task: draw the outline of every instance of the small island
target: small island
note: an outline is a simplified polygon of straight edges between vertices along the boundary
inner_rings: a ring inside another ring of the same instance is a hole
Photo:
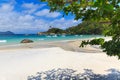
[[[7,32],[0,32],[0,35],[14,35],[14,33],[10,31],[5,31]]]

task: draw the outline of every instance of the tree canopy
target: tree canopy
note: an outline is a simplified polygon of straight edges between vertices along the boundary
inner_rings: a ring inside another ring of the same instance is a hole
[[[64,12],[64,15],[68,15],[70,13],[74,15],[76,20],[81,19],[84,21],[97,21],[98,23],[101,22],[107,22],[111,23],[109,25],[109,30],[107,30],[105,35],[112,36],[112,40],[108,41],[105,41],[102,45],[103,50],[110,56],[118,56],[119,59],[120,57],[120,0],[40,0],[42,1],[46,1],[50,7],[50,11],[60,11]]]

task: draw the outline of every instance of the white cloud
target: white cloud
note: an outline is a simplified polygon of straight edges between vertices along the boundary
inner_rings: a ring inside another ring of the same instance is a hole
[[[19,16],[18,20],[22,22],[29,21],[31,21],[35,18],[33,16],[29,15],[25,15],[23,16]]]
[[[1,5],[0,6],[0,12],[8,12],[13,10],[14,8],[15,7],[10,4],[3,4]]]
[[[4,6],[7,6],[9,5],[9,7],[8,9],[8,6],[7,8],[3,8],[3,6],[0,6],[0,12],[1,10],[0,17],[0,31],[12,31],[16,33],[37,33],[37,31],[44,31],[48,29],[48,24],[45,24],[48,22],[42,19],[36,19],[36,17],[29,14],[22,14],[18,12],[16,12],[12,9],[11,10],[11,6],[12,8],[14,6],[7,4],[4,4]],[[7,12],[5,11],[8,10]],[[9,11],[9,8],[10,8],[10,9]]]
[[[35,15],[40,16],[42,16],[50,18],[55,18],[61,15],[59,12],[49,12],[49,9],[43,9],[43,10],[36,12]]]
[[[22,7],[29,9],[33,8],[37,8],[40,7],[36,4],[32,3],[25,3],[21,5],[23,6]]]
[[[50,25],[53,25],[51,26],[63,29],[67,29],[66,28],[74,26],[80,23],[82,21],[80,20],[77,21],[73,19],[69,20],[64,19],[66,18],[60,18],[62,19],[57,19],[51,22]]]
[[[51,21],[49,21],[45,19],[39,18],[28,13],[29,14],[25,13],[22,13],[14,11],[14,5],[10,4],[1,4],[0,7],[0,31],[12,31],[16,33],[37,33],[39,31],[45,31],[49,29],[49,26],[59,27],[63,29],[64,29],[70,26],[78,24],[78,22],[79,22],[81,21],[67,20],[63,18],[59,19],[58,19]],[[52,18],[55,17],[59,16],[61,14],[57,12],[53,13],[49,13],[47,9],[42,12],[43,13],[47,15],[44,15],[43,14],[40,16],[44,16],[48,17],[52,16]],[[28,9],[28,6],[27,7]],[[29,7],[30,9],[30,6]]]
[[[38,5],[40,4],[28,3],[23,3],[22,6],[25,10],[22,12],[26,13],[30,13],[29,14],[34,12],[38,9],[42,8],[42,7],[46,6],[46,4],[42,4]]]
[[[28,3],[24,3],[23,2],[22,7],[30,9],[33,8],[37,8],[35,9],[41,8],[45,6],[46,6],[46,4],[42,4],[38,5],[40,4]]]

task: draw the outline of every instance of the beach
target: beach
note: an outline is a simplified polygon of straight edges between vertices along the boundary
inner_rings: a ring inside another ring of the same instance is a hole
[[[77,72],[84,72],[84,69],[91,69],[94,73],[99,74],[105,74],[110,73],[106,70],[112,69],[119,70],[120,72],[120,62],[117,57],[110,57],[105,54],[107,53],[102,52],[102,50],[97,46],[90,46],[90,45],[84,48],[79,48],[79,47],[81,40],[73,40],[71,41],[64,41],[52,42],[38,43],[20,44],[5,46],[1,46],[0,49],[0,80],[27,80],[27,77],[32,75],[36,75],[37,72],[45,71],[53,69],[62,68],[67,68],[77,70]]]
[[[102,50],[98,47],[100,46],[92,46],[88,45],[87,47],[79,47],[81,42],[84,40],[89,40],[94,39],[93,38],[89,39],[83,39],[73,40],[69,40],[55,41],[41,42],[28,43],[24,43],[23,45],[23,43],[8,45],[0,46],[0,50],[7,50],[5,49],[10,50],[16,49],[14,50],[19,49],[33,49],[40,48],[38,49],[43,48],[48,48],[55,47],[59,47],[63,49],[68,51],[79,52],[86,52],[93,53],[91,52],[97,53],[98,52],[102,52]]]
[[[0,80],[120,80],[120,15],[120,0],[0,0]]]

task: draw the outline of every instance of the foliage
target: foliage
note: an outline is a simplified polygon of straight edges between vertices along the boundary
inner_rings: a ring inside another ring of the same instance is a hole
[[[107,31],[105,35],[112,36],[112,40],[104,43],[104,48],[103,46],[105,53],[106,51],[109,56],[114,55],[120,57],[120,50],[119,52],[120,48],[119,44],[120,42],[120,0],[40,0],[43,1],[47,1],[49,6],[50,6],[52,12],[53,11],[60,11],[64,12],[64,16],[65,14],[68,15],[69,13],[73,13],[71,14],[75,15],[75,19],[77,20],[82,18],[83,21],[87,21],[86,20],[101,22],[99,21],[109,21],[110,25],[109,24],[110,30]],[[112,46],[109,45],[111,44]],[[110,46],[109,48],[107,47]]]
[[[98,25],[95,21],[94,23],[89,21],[85,21],[81,23],[76,26],[71,26],[73,27],[68,28],[65,30],[64,30],[57,28],[51,28],[45,33],[50,34],[51,33],[60,34],[64,34],[62,33],[67,34],[73,35],[78,34],[76,35],[81,34],[79,35],[83,34],[87,34],[90,35],[88,34],[93,35],[93,34],[96,35],[100,35],[107,30],[109,30],[108,27],[109,26],[106,26],[100,23]]]
[[[61,34],[65,32],[64,30],[57,28],[53,28],[49,29],[46,33],[51,34],[49,33]]]
[[[82,42],[80,46],[80,47],[84,47],[84,46],[89,44],[92,45],[103,45],[104,43],[104,39],[102,38],[98,38],[100,39],[95,39],[88,41],[90,40],[84,41],[86,40],[82,41]]]
[[[118,56],[119,60],[120,58],[120,41],[116,41],[110,40],[111,41],[107,41],[101,46],[104,50],[102,51],[107,52],[108,55],[111,56]]]
[[[85,21],[83,22],[82,23],[77,25],[78,26],[69,27],[71,28],[66,29],[67,34],[90,34],[101,35],[104,31],[105,33],[105,29],[106,31],[108,26],[106,26],[102,24],[96,22],[86,21]]]

